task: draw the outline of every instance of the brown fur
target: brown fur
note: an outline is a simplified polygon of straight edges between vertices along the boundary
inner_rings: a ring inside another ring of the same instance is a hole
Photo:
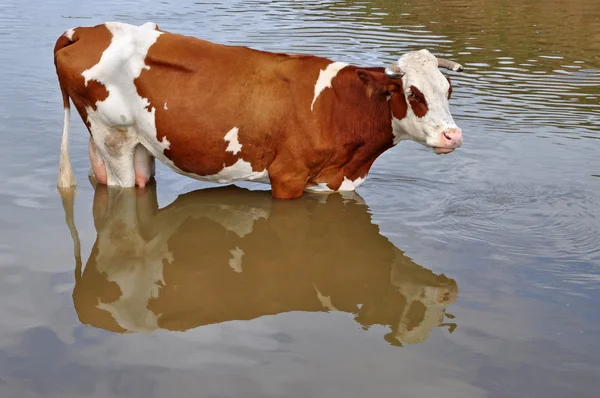
[[[54,51],[54,62],[61,87],[71,100],[83,120],[87,124],[87,113],[84,108],[88,106],[95,110],[97,101],[104,101],[108,96],[108,92],[103,85],[95,81],[90,81],[86,87],[82,72],[92,67],[99,62],[104,50],[109,46],[112,36],[109,30],[103,24],[93,27],[80,27],[75,29],[72,40],[63,35],[57,41]],[[68,106],[68,99],[63,95],[64,106]]]
[[[414,86],[410,87],[411,92],[411,96],[409,96],[409,102],[412,109],[415,115],[420,118],[424,117],[428,111],[428,105],[425,97],[423,93],[419,89]]]

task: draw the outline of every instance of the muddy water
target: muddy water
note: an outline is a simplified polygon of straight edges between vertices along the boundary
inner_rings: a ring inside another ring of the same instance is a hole
[[[600,3],[594,0],[421,1],[233,1],[196,4],[191,1],[6,1],[0,5],[0,346],[0,397],[417,397],[439,395],[451,397],[595,397],[600,387],[600,177]],[[450,110],[465,133],[464,146],[449,156],[436,156],[418,144],[404,143],[382,155],[357,195],[307,196],[295,202],[274,202],[258,183],[223,188],[186,179],[159,166],[156,184],[143,191],[96,189],[87,181],[86,131],[74,116],[71,149],[78,185],[72,214],[68,196],[64,204],[55,188],[62,112],[50,51],[58,35],[70,27],[112,20],[140,23],[152,20],[164,29],[267,50],[315,54],[362,65],[382,65],[409,50],[425,48],[466,65],[464,74],[448,72],[455,86]]]

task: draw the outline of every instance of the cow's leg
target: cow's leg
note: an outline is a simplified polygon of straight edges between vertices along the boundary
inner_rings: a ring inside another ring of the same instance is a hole
[[[293,176],[288,176],[290,177],[271,178],[272,196],[278,199],[294,199],[298,198],[302,195],[306,182],[306,178],[300,178]]]
[[[308,180],[308,172],[300,172],[296,170],[291,170],[286,167],[279,167],[274,163],[269,169],[269,177],[272,189],[272,196],[279,199],[292,199],[299,198],[302,194]]]
[[[134,159],[134,153],[137,142],[135,130],[129,127],[109,127],[95,122],[91,130],[93,139],[96,149],[96,153],[100,155],[104,161],[106,173],[106,184],[110,186],[127,187],[134,187],[136,182],[135,176]]]
[[[145,147],[139,144],[135,147],[134,158],[135,181],[138,186],[143,188],[154,175],[155,173],[155,163],[154,158],[148,151]]]
[[[93,175],[97,183],[105,185],[107,184],[107,173],[105,163],[103,158],[95,144],[91,135],[89,139],[88,149],[91,168],[90,169],[90,176]]]

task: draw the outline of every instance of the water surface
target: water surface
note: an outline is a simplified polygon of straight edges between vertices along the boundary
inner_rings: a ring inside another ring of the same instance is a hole
[[[0,311],[0,396],[12,397],[312,397],[416,396],[483,397],[595,397],[600,387],[600,177],[598,149],[600,134],[600,3],[594,0],[420,1],[228,1],[223,2],[7,1],[0,5]],[[380,157],[356,195],[304,196],[293,202],[274,201],[259,183],[222,187],[190,180],[159,166],[156,183],[144,190],[95,189],[87,180],[87,132],[77,116],[72,116],[71,153],[79,185],[75,197],[61,197],[55,189],[63,111],[52,61],[52,48],[57,37],[68,28],[114,20],[132,23],[157,22],[161,28],[227,44],[241,44],[265,50],[315,54],[359,65],[384,65],[410,50],[423,48],[466,65],[465,73],[446,72],[455,85],[450,108],[466,139],[462,147],[450,155],[437,156],[416,143],[403,143]]]

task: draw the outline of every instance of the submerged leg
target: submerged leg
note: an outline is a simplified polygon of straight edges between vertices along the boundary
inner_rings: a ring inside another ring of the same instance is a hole
[[[148,151],[145,147],[139,144],[135,147],[134,158],[135,180],[137,186],[143,188],[155,174],[155,163],[154,158]]]
[[[104,161],[96,146],[92,137],[90,136],[89,140],[88,149],[89,156],[91,168],[90,176],[94,176],[97,182],[97,183],[105,185],[107,184],[107,175],[106,166]]]
[[[271,184],[273,197],[279,199],[295,199],[301,196],[308,180],[308,173],[298,171],[281,164],[278,162],[274,162],[269,169],[269,176]]]

